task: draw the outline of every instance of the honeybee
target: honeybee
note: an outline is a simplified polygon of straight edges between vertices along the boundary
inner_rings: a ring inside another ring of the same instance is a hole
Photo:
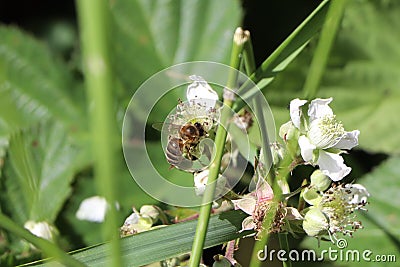
[[[178,134],[170,134],[168,140],[165,153],[168,163],[178,168],[185,159],[188,160],[193,161],[197,160],[199,156],[198,145],[203,137],[207,137],[208,135],[202,123],[198,122],[189,122],[181,126],[170,124],[168,125],[168,129],[171,133],[173,129],[177,129]],[[159,123],[152,126],[157,129],[159,129]]]

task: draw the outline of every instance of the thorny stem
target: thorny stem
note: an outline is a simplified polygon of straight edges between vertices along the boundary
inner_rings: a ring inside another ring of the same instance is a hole
[[[342,16],[346,2],[346,0],[334,0],[336,1],[331,1],[329,9],[323,26],[318,44],[314,53],[313,57],[303,89],[306,98],[310,100],[314,98],[316,94],[323,74],[326,66],[330,51],[334,41]]]
[[[237,261],[234,258],[234,253],[236,246],[237,240],[231,240],[230,242],[229,240],[226,246],[225,258],[229,260],[232,263],[230,264],[234,264]]]
[[[200,208],[199,217],[194,239],[189,266],[192,267],[198,267],[200,263],[207,230],[209,221],[216,183],[215,183],[220,171],[221,160],[223,155],[227,134],[226,129],[222,126],[227,125],[231,113],[230,110],[234,102],[233,93],[232,89],[236,88],[237,78],[237,69],[239,68],[240,60],[240,55],[243,49],[243,45],[245,40],[245,36],[242,29],[238,28],[235,32],[233,39],[233,48],[232,48],[230,65],[232,68],[229,74],[224,94],[223,105],[220,118],[220,126],[217,130],[215,140],[215,145],[216,153],[213,161],[210,166],[207,184],[203,198],[203,204]]]

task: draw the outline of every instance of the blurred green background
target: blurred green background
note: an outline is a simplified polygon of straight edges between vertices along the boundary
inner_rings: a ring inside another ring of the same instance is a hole
[[[45,220],[55,225],[61,234],[60,244],[66,250],[77,249],[104,241],[100,233],[100,224],[76,220],[75,213],[82,199],[95,195],[87,113],[90,103],[84,91],[79,36],[74,1],[1,1],[0,6],[0,135],[0,209],[21,226],[28,220]],[[364,184],[371,194],[369,210],[361,216],[366,229],[359,231],[349,242],[349,248],[370,249],[376,254],[395,254],[400,262],[399,199],[400,157],[399,119],[400,109],[400,2],[395,0],[350,0],[348,4],[319,92],[318,97],[334,97],[333,108],[347,130],[360,129],[360,147],[344,156],[346,163],[354,169],[346,180]],[[264,1],[214,1],[114,0],[109,2],[111,10],[112,46],[111,56],[115,78],[114,84],[115,128],[119,134],[125,109],[133,93],[151,75],[175,63],[197,60],[208,60],[228,64],[232,35],[236,27],[241,25],[251,32],[257,64],[261,64],[274,50],[320,2],[304,0]],[[277,127],[289,119],[287,107],[291,99],[302,96],[302,88],[317,40],[315,38],[275,81],[265,89],[265,95],[273,110]],[[121,153],[115,180],[117,185],[121,225],[133,206],[153,203],[168,208],[141,191],[131,178]],[[21,263],[36,259],[38,255],[27,252],[26,244],[4,231],[0,231],[0,263]],[[153,119],[146,134],[149,149],[161,169],[169,169],[164,157],[159,152],[159,133],[151,128]],[[308,237],[290,238],[292,247],[304,248],[317,246],[317,241]],[[243,241],[237,254],[244,267],[251,250],[252,239]],[[294,171],[291,188],[298,188],[302,179],[311,172],[311,168],[302,168]],[[366,263],[328,262],[315,265],[338,266],[366,265]],[[205,251],[206,264],[222,248],[218,247]],[[176,179],[187,179],[187,175],[172,169],[171,174]],[[396,263],[370,263],[370,266],[396,266]],[[169,108],[161,107],[159,113],[161,119]],[[120,142],[120,136],[115,136],[114,142]],[[272,239],[271,244],[276,248],[276,240]],[[175,103],[176,98],[165,100]]]

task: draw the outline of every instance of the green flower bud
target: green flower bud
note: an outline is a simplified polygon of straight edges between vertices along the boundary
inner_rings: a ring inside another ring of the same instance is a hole
[[[45,221],[39,222],[32,221],[28,221],[24,224],[24,228],[25,228],[30,231],[34,235],[48,240],[54,242],[57,236],[58,236],[58,232],[56,228],[50,224]]]
[[[319,236],[327,233],[327,231],[329,227],[328,221],[324,214],[317,208],[313,207],[311,207],[307,213],[305,215],[303,223],[303,228],[307,235],[315,237],[315,236]]]
[[[230,267],[232,266],[230,261],[222,255],[215,255],[214,258],[215,262],[213,263],[212,267]]]
[[[279,131],[279,135],[285,142],[288,140],[299,137],[298,136],[298,131],[297,129],[292,122],[293,121],[289,121],[281,126]]]
[[[315,188],[306,188],[303,193],[303,197],[306,202],[311,205],[316,206],[321,202],[322,198],[323,197],[319,194],[318,193]]]
[[[155,223],[158,219],[159,215],[159,210],[155,207],[152,205],[143,205],[140,209],[140,214],[141,216],[151,218]]]
[[[311,178],[311,186],[317,190],[322,192],[326,190],[330,186],[331,182],[331,180],[329,177],[322,173],[322,171],[318,169],[313,172],[310,178]]]

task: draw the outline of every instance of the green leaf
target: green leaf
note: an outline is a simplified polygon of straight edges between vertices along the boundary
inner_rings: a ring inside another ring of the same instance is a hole
[[[190,252],[197,222],[197,220],[194,220],[156,229],[125,238],[121,240],[121,244],[123,253],[122,257],[125,263],[130,266],[140,266]],[[220,244],[249,234],[249,231],[240,233],[242,220],[248,215],[240,211],[231,211],[216,215],[211,217],[205,243],[206,248]],[[102,244],[72,254],[75,258],[90,266],[107,266],[108,258],[109,244]],[[50,262],[37,266],[54,266],[54,262]]]
[[[241,15],[239,1],[225,0],[216,1],[210,0],[175,1],[133,0],[119,0],[110,2],[113,18],[113,50],[115,57],[115,69],[124,91],[123,96],[129,99],[140,84],[158,71],[175,64],[190,61],[213,61],[228,64],[234,30],[238,26]],[[174,93],[167,96],[164,103],[177,103],[177,99],[185,96]],[[171,111],[170,105],[157,105],[158,114],[165,115]],[[159,96],[159,91],[155,88],[147,93]],[[140,106],[136,106],[139,120],[144,116],[140,113]],[[138,103],[142,105],[152,105],[156,103]],[[161,86],[168,86],[168,82],[159,84]]]
[[[76,127],[82,125],[85,117],[82,107],[78,104],[77,99],[74,94],[79,93],[76,82],[74,83],[67,67],[54,57],[44,45],[16,28],[0,26],[0,135],[5,135],[30,126],[45,118],[54,117]]]
[[[85,161],[84,156],[68,135],[64,126],[59,123],[43,123],[33,129],[14,134],[10,140],[10,144],[4,170],[5,176],[6,191],[2,195],[2,202],[5,203],[4,207],[13,214],[13,219],[22,224],[28,220],[54,222],[55,219],[65,200],[69,195],[71,191],[70,184],[74,176],[77,166],[81,166],[81,161]]]
[[[400,172],[400,157],[396,156],[397,157],[391,157],[380,165],[370,173],[361,178],[360,181],[367,189],[371,196],[369,199],[370,205],[367,206],[368,210],[367,217],[376,224],[383,228],[383,230],[397,238],[398,242],[400,242],[400,233],[399,229],[400,221],[400,199],[397,197],[400,186],[400,181],[397,176]]]
[[[360,146],[367,151],[400,154],[400,142],[396,133],[400,128],[400,122],[397,115],[400,111],[400,89],[398,85],[400,81],[400,49],[398,45],[400,38],[392,33],[400,26],[400,19],[398,15],[400,8],[398,1],[387,1],[386,5],[373,1],[362,1],[362,5],[351,2],[345,14],[343,22],[343,29],[337,44],[335,52],[335,64],[327,72],[327,78],[322,89],[323,95],[333,95],[337,104],[338,114],[345,124],[360,130]]]
[[[374,259],[375,255],[395,255],[397,260],[400,258],[400,231],[398,226],[400,225],[400,202],[398,196],[398,191],[400,187],[400,182],[398,178],[398,173],[400,173],[400,157],[392,157],[384,162],[372,172],[359,179],[356,183],[360,183],[366,187],[371,196],[368,199],[369,205],[366,206],[369,212],[363,212],[358,215],[358,219],[362,222],[364,229],[359,230],[355,233],[353,238],[346,238],[348,245],[343,251],[356,250],[362,254],[364,250],[371,250],[373,254],[370,258]],[[334,249],[339,249],[330,242],[321,242],[322,247],[317,249],[317,239],[307,238],[302,244],[307,247],[316,249],[319,253],[323,249],[328,249],[330,245]],[[376,261],[368,262],[362,260],[359,262],[351,262],[351,266],[376,266]],[[395,266],[395,262],[381,262],[378,266]]]
[[[361,132],[359,142],[361,148],[372,153],[379,153],[400,154],[400,140],[397,134],[400,129],[400,121],[397,116],[400,112],[400,89],[399,85],[400,69],[400,49],[398,45],[400,38],[392,33],[400,27],[400,3],[396,1],[362,1],[348,1],[341,27],[319,90],[318,97],[333,97],[332,107],[339,120],[343,121],[346,130],[359,129]],[[300,55],[286,73],[279,76],[268,93],[268,99],[273,109],[276,121],[282,123],[288,120],[289,116],[286,108],[291,99],[299,97],[299,89],[304,81],[305,67],[310,61],[311,53]]]

